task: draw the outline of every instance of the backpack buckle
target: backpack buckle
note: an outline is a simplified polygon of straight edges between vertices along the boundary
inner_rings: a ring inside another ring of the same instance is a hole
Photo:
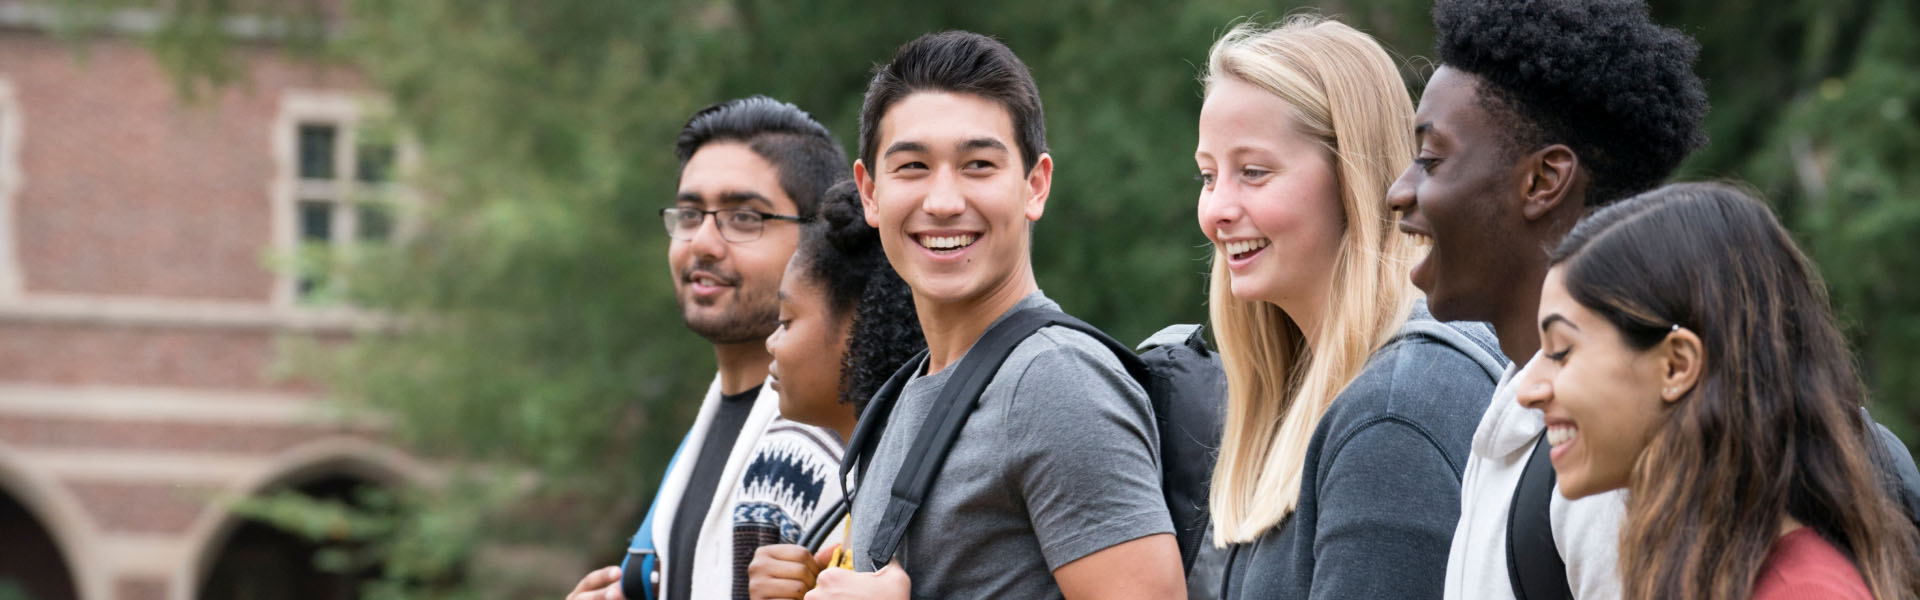
[[[660,587],[661,576],[657,551],[651,548],[629,548],[628,553],[629,559],[628,564],[637,564],[640,571],[646,575],[640,586],[643,596],[631,600],[653,600],[660,597]],[[623,580],[630,573],[622,573]]]

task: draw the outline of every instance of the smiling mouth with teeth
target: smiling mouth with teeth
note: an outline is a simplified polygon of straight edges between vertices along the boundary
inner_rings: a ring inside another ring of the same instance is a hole
[[[1431,247],[1434,242],[1433,237],[1427,234],[1415,233],[1405,233],[1416,246],[1425,247]]]
[[[1577,428],[1570,425],[1556,425],[1548,428],[1546,433],[1548,442],[1550,446],[1557,447],[1565,444],[1573,440],[1577,435]]]
[[[944,252],[957,250],[970,246],[980,237],[976,234],[962,234],[958,235],[938,236],[921,235],[916,237],[916,241],[924,247],[937,252]]]
[[[1233,241],[1222,244],[1222,250],[1232,258],[1237,259],[1244,258],[1259,250],[1266,248],[1272,243],[1266,238]]]

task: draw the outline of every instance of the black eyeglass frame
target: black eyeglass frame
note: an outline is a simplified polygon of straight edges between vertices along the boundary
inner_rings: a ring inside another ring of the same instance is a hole
[[[681,241],[691,241],[692,235],[680,237],[677,226],[668,219],[677,220],[681,217],[669,216],[690,213],[700,213],[700,222],[693,230],[705,225],[709,217],[713,217],[722,239],[730,243],[744,243],[755,241],[764,235],[766,220],[806,223],[808,218],[796,215],[784,215],[747,208],[727,208],[710,210],[690,207],[666,207],[659,210],[660,216],[670,238]],[[721,213],[753,214],[762,220],[761,227],[752,237],[745,239],[734,239],[730,236],[739,233],[722,224],[720,217]]]

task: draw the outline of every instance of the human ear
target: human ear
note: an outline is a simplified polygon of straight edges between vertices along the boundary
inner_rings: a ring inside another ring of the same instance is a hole
[[[1655,348],[1660,354],[1663,370],[1661,398],[1667,402],[1675,402],[1685,397],[1696,387],[1703,376],[1705,364],[1702,340],[1696,333],[1686,328],[1675,326],[1675,329]]]
[[[1036,222],[1043,216],[1046,201],[1049,195],[1053,168],[1053,163],[1049,153],[1042,153],[1035,165],[1027,175],[1027,184],[1030,189],[1030,197],[1026,204],[1025,216],[1031,222]]]
[[[1528,156],[1522,193],[1522,216],[1529,221],[1535,221],[1549,214],[1571,196],[1573,182],[1580,166],[1578,157],[1570,148],[1561,144],[1553,144],[1536,151]]]
[[[879,218],[877,202],[874,197],[875,183],[863,160],[857,160],[853,165],[854,179],[860,195],[864,219],[870,227],[879,228]]]

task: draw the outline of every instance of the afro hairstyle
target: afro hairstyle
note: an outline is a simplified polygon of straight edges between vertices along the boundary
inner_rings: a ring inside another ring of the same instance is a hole
[[[1657,186],[1670,176],[1679,163],[1707,140],[1702,124],[1708,105],[1702,83],[1692,70],[1699,46],[1684,33],[1654,24],[1641,0],[1437,0],[1433,12],[1440,64],[1476,76],[1482,105],[1497,122],[1514,123],[1508,138],[1515,155],[1556,143],[1568,145],[1591,173],[1586,205],[1601,206]]]

